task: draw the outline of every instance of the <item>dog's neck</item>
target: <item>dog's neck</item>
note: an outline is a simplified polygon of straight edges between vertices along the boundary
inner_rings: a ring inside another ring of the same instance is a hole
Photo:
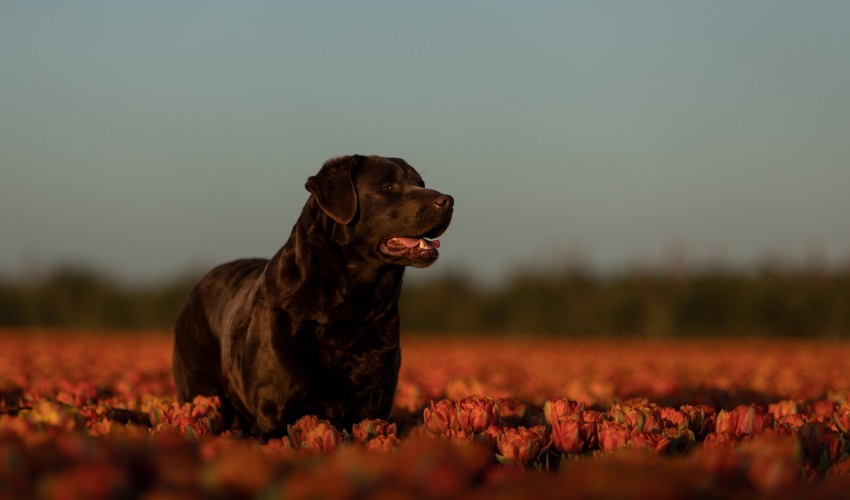
[[[404,267],[376,261],[367,255],[368,249],[363,249],[363,253],[358,253],[356,246],[351,245],[343,228],[324,213],[312,197],[306,204],[286,243],[270,261],[265,273],[264,284],[272,300],[278,301],[282,307],[291,310],[303,310],[318,317],[293,318],[294,320],[315,321],[321,324],[333,323],[337,321],[380,322],[384,316],[395,311],[401,287]],[[292,303],[313,304],[310,308],[289,308]],[[363,311],[368,311],[368,317],[361,317]],[[328,310],[337,316],[328,317]]]

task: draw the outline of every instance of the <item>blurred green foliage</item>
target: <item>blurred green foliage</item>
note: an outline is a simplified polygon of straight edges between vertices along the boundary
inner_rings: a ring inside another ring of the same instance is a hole
[[[756,269],[740,270],[725,268],[669,271],[646,269],[610,274],[594,274],[580,267],[568,268],[553,272],[530,270],[516,272],[504,284],[494,287],[480,286],[464,274],[451,274],[435,280],[405,285],[400,303],[405,331],[455,334],[474,333],[537,334],[582,337],[606,335],[657,338],[736,335],[750,336],[850,338],[850,269],[793,268],[776,264],[767,264]]]
[[[834,269],[792,268],[767,264],[757,269],[739,270],[728,268],[669,271],[647,269],[605,274],[592,273],[577,265],[556,271],[520,270],[498,285],[486,286],[462,273],[448,273],[429,280],[410,280],[403,289],[400,307],[404,331],[432,334],[471,334],[492,333],[579,336],[617,335],[653,338],[740,335],[850,338],[850,267]],[[0,325],[118,329],[170,329],[199,275],[195,274],[152,285],[127,285],[84,267],[68,266],[56,269],[40,279],[0,280]]]
[[[114,329],[152,329],[171,328],[184,304],[189,292],[200,276],[195,275],[187,276],[161,283],[143,286],[128,285],[85,267],[72,265],[60,267],[48,273],[45,277],[14,281],[0,279],[0,326],[29,326]]]

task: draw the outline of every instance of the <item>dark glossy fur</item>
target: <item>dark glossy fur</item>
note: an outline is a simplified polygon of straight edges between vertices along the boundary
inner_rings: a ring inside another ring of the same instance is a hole
[[[380,251],[381,243],[392,236],[439,236],[452,220],[452,198],[425,187],[418,173],[401,159],[355,156],[330,159],[306,184],[311,194],[286,243],[272,259],[242,259],[213,268],[193,289],[175,327],[173,371],[180,401],[189,401],[197,394],[221,396],[227,421],[238,416],[243,427],[260,436],[282,435],[287,425],[305,414],[315,414],[345,428],[365,418],[387,418],[392,405],[400,364],[398,300],[405,265],[424,267],[435,261],[437,255],[392,256]]]

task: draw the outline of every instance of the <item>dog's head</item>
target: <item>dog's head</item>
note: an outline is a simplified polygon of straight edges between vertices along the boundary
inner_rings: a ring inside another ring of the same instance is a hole
[[[357,246],[359,251],[390,264],[425,267],[437,260],[440,241],[435,239],[442,234],[450,223],[453,211],[453,197],[426,188],[419,174],[402,159],[354,155],[329,160],[316,175],[309,178],[306,186],[325,215],[337,225],[334,229],[335,238],[348,246]]]

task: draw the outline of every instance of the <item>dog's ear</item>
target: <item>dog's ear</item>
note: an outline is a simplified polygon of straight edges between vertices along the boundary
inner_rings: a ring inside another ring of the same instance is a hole
[[[335,158],[327,161],[316,175],[309,177],[305,186],[308,191],[315,197],[321,209],[336,222],[342,224],[348,224],[356,215],[358,204],[357,194],[353,177],[355,168],[365,157],[358,155]]]

